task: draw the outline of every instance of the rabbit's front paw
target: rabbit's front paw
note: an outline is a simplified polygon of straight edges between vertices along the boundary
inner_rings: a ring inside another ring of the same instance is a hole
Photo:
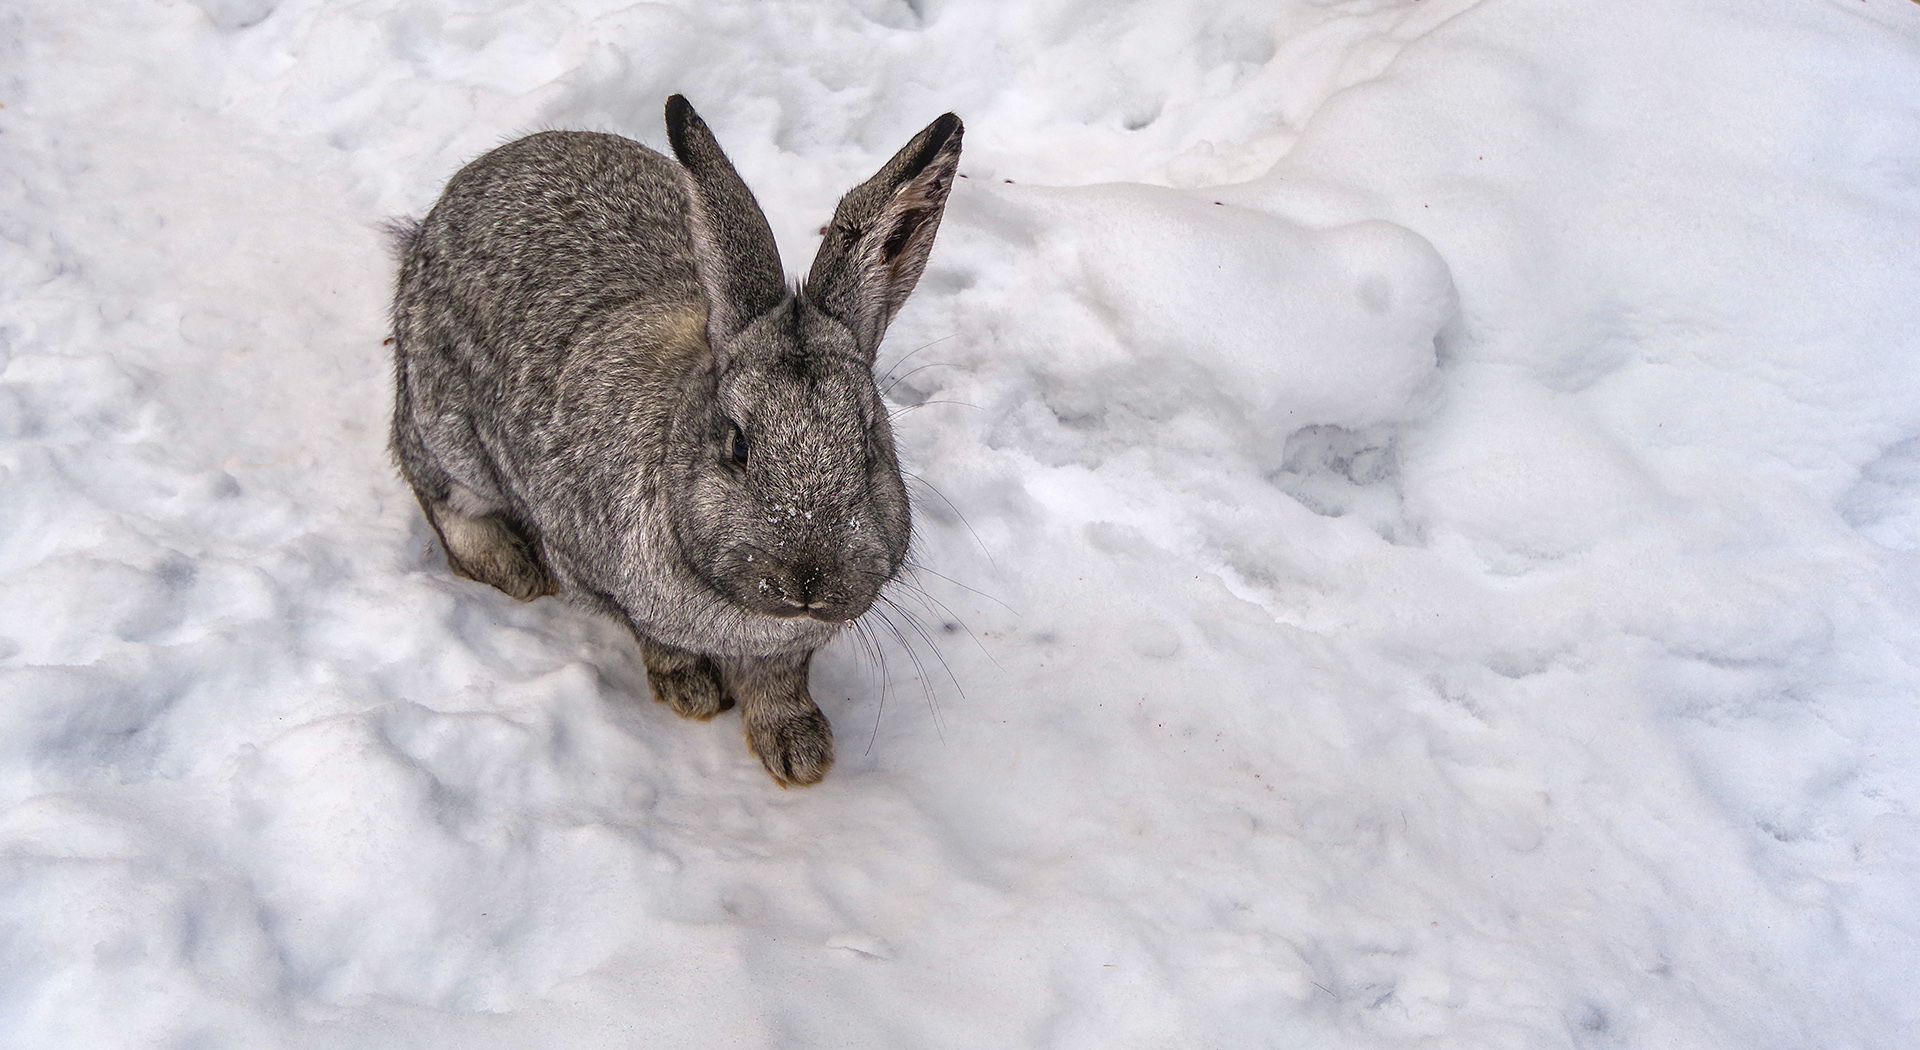
[[[718,672],[710,662],[703,659],[668,668],[656,667],[653,661],[648,661],[648,681],[655,699],[665,704],[682,717],[704,721],[734,706],[734,700],[724,692]]]
[[[828,719],[816,708],[766,722],[748,718],[746,729],[749,746],[762,761],[769,774],[783,787],[812,785],[820,781],[832,766],[834,758],[832,733]]]

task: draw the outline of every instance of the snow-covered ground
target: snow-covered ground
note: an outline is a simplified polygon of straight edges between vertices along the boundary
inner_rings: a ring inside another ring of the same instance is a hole
[[[25,1048],[964,1047],[1904,1048],[1920,1029],[1920,6],[1907,0],[689,0],[685,1],[14,0],[0,15],[0,1046]],[[840,764],[819,788],[781,791],[743,747],[734,717],[688,724],[647,699],[638,653],[618,629],[549,599],[526,605],[451,576],[383,448],[388,402],[383,219],[422,212],[460,163],[537,127],[597,127],[661,145],[660,103],[676,90],[694,100],[758,192],[796,270],[836,197],[940,111],[967,119],[967,153],[931,269],[880,355],[918,502],[918,574],[896,592],[904,613],[825,653],[813,685],[840,735]]]

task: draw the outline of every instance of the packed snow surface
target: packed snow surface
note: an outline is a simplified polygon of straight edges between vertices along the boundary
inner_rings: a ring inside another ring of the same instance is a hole
[[[1920,1032],[1920,9],[1899,0],[829,0],[813,1],[13,0],[0,22],[0,1045],[23,1048],[966,1047],[1899,1048]],[[840,763],[819,788],[781,791],[742,745],[736,716],[688,724],[648,699],[636,646],[615,627],[550,599],[524,605],[452,575],[387,458],[386,219],[423,213],[458,166],[506,138],[549,126],[613,130],[662,147],[661,102],[688,94],[756,189],[797,272],[836,198],[941,111],[965,117],[967,152],[931,267],[880,355],[917,501],[917,565],[884,611],[817,661],[813,688],[839,731]]]

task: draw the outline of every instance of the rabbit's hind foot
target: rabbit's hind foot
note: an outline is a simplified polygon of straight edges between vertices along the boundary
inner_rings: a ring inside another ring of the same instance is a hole
[[[542,562],[535,545],[516,524],[498,512],[474,514],[461,510],[452,499],[428,505],[428,515],[446,550],[449,568],[458,575],[495,587],[521,602],[559,593],[559,587]]]

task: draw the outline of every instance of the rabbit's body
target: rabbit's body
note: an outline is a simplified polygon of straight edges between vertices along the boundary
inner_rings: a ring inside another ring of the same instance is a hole
[[[822,645],[834,628],[809,618],[775,619],[705,600],[706,586],[674,563],[668,450],[674,412],[708,352],[705,297],[695,271],[677,163],[617,135],[547,131],[498,148],[461,171],[409,242],[396,317],[399,392],[394,441],[406,475],[430,495],[438,495],[437,474],[445,474],[449,506],[435,515],[481,519],[497,513],[539,544],[546,570],[561,592],[603,608],[610,603],[653,641],[701,652],[764,656]]]
[[[554,592],[627,622],[641,640],[655,694],[685,715],[706,718],[740,701],[750,743],[780,783],[813,783],[831,763],[831,731],[805,690],[809,657],[870,605],[904,560],[910,524],[890,431],[870,370],[881,333],[923,267],[958,156],[960,123],[949,115],[920,134],[885,170],[844,199],[804,290],[787,290],[764,218],[699,118],[677,98],[668,104],[669,128],[680,164],[618,135],[543,132],[496,149],[458,172],[429,216],[405,234],[395,307],[396,395],[392,448],[457,571],[524,600]]]

